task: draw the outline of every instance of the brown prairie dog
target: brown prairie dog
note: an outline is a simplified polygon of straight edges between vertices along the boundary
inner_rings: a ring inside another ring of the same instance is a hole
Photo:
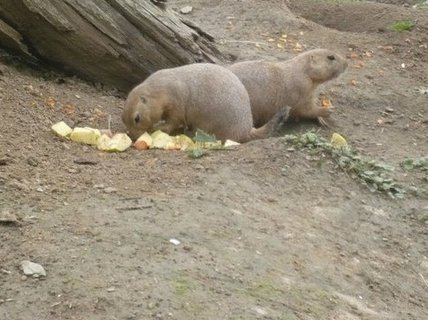
[[[132,139],[136,139],[140,135],[146,131],[154,131],[158,129],[170,134],[182,133],[186,128],[192,130],[200,129],[215,136],[223,141],[229,139],[239,142],[246,142],[253,139],[265,138],[271,135],[276,129],[288,116],[288,108],[280,108],[278,113],[274,113],[270,122],[258,129],[253,128],[253,120],[251,112],[249,96],[244,86],[232,72],[225,68],[217,65],[204,63],[197,63],[155,72],[142,83],[134,88],[128,95],[122,115],[122,119]]]
[[[279,110],[286,105],[290,106],[290,118],[297,120],[302,119],[318,119],[321,123],[325,123],[322,118],[327,117],[332,113],[330,109],[317,106],[315,102],[315,92],[318,85],[335,78],[345,71],[347,67],[346,59],[335,52],[325,49],[314,49],[298,55],[292,59],[280,62],[254,61],[244,61],[232,65],[227,68],[235,73],[244,85],[249,93],[252,112],[255,128],[264,125]]]

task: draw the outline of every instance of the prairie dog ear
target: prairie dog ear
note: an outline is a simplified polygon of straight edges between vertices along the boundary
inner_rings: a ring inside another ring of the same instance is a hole
[[[138,113],[137,111],[134,115],[134,123],[137,124],[140,122],[141,118],[139,111]]]

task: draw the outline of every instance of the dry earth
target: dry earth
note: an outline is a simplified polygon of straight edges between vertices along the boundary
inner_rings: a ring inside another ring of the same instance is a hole
[[[202,159],[190,159],[185,152],[131,150],[121,154],[100,153],[96,149],[59,140],[48,130],[53,123],[63,119],[71,125],[86,125],[103,128],[111,114],[114,130],[123,130],[119,116],[124,101],[115,92],[55,73],[31,69],[2,53],[0,65],[0,215],[9,213],[19,219],[14,223],[0,223],[0,319],[10,320],[51,319],[374,319],[428,319],[428,199],[422,195],[408,194],[401,200],[372,192],[358,181],[338,168],[328,154],[313,154],[306,150],[292,150],[282,137],[245,144],[232,151],[212,151]],[[350,67],[344,75],[322,88],[321,92],[332,100],[336,108],[332,118],[332,129],[323,129],[314,123],[295,124],[286,129],[287,133],[298,133],[313,129],[326,138],[334,131],[342,133],[351,145],[366,157],[383,161],[396,167],[393,176],[400,183],[420,189],[427,188],[427,174],[422,171],[406,171],[398,165],[407,157],[418,158],[428,155],[428,95],[425,91],[428,86],[428,8],[411,6],[422,1],[387,1],[371,2],[298,0],[282,1],[243,0],[239,1],[168,1],[174,10],[190,4],[194,7],[188,17],[215,36],[221,49],[234,54],[238,60],[264,58],[273,60],[290,58],[302,50],[318,47],[329,48],[348,56]],[[47,277],[38,279],[24,277],[19,264],[27,259],[45,266]],[[392,32],[388,26],[401,19],[413,19],[417,24],[411,32]],[[170,243],[170,239],[179,239],[180,245]]]

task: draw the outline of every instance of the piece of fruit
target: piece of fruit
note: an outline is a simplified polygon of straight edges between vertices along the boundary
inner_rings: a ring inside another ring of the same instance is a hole
[[[60,121],[52,126],[51,129],[54,133],[61,137],[66,138],[70,135],[73,130],[63,121]]]
[[[132,140],[129,137],[129,136],[124,133],[116,133],[111,139],[108,135],[104,134],[98,139],[98,143],[97,148],[104,151],[111,152],[122,152],[129,148],[132,144]]]
[[[346,146],[348,145],[346,139],[344,137],[337,133],[333,133],[331,140],[331,144],[335,147],[341,147]]]
[[[227,139],[224,144],[224,147],[230,147],[239,145],[241,144],[232,140]]]
[[[78,127],[74,128],[70,135],[70,139],[73,141],[81,143],[93,145],[97,145],[98,143],[98,139],[100,138],[101,134],[99,130],[97,129],[92,128],[88,127]]]
[[[153,141],[153,148],[164,149],[169,145],[173,145],[174,143],[173,137],[172,137],[166,133],[161,131],[162,130],[157,130],[151,134],[151,137]]]
[[[138,150],[145,150],[153,147],[153,140],[149,133],[146,132],[140,136],[136,141],[134,144],[134,148],[135,148]]]
[[[195,144],[191,138],[186,135],[182,134],[181,135],[175,136],[174,139],[175,144],[178,148],[178,149],[183,151],[193,149],[195,146]]]

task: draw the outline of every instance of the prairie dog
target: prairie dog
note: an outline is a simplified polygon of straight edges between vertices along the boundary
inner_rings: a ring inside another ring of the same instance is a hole
[[[289,117],[296,120],[303,119],[317,119],[324,125],[323,118],[330,116],[331,110],[315,105],[315,92],[318,85],[335,78],[345,71],[348,65],[346,59],[334,52],[326,49],[315,49],[300,54],[289,60],[278,62],[269,62],[260,60],[239,62],[228,67],[243,83],[249,94],[253,118],[255,127],[263,126],[282,108],[287,105],[291,108]]]
[[[229,70],[218,65],[203,63],[198,63],[157,71],[151,75],[143,82],[132,90],[128,95],[122,115],[122,120],[127,128],[131,138],[135,140],[140,135],[146,131],[150,132],[158,129],[170,134],[177,134],[187,128],[193,131],[198,128],[217,137],[223,141],[229,139],[240,142],[269,137],[288,116],[288,108],[279,108],[277,113],[273,114],[271,121],[264,126],[258,129],[253,128],[253,121],[248,93],[239,79]]]

